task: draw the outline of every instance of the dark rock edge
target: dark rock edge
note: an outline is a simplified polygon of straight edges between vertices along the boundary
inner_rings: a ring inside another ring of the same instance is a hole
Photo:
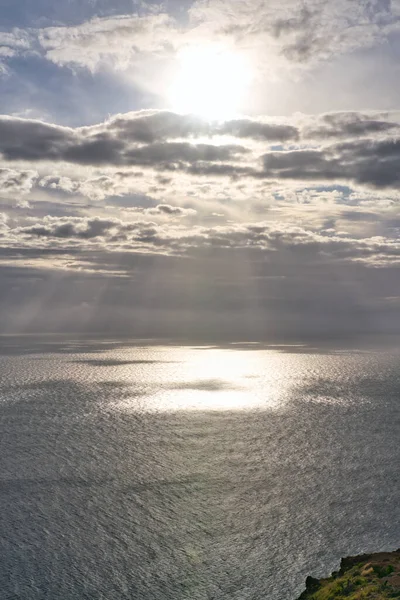
[[[384,554],[392,555],[400,558],[400,547],[398,549],[394,551],[373,553],[369,553],[353,556],[346,557],[341,559],[339,571],[333,571],[329,577],[342,576],[355,565],[363,562],[367,563],[374,559],[377,555]],[[311,576],[307,576],[305,584],[306,588],[298,598],[297,600],[307,600],[311,594],[317,591],[321,586],[321,580],[315,578]]]

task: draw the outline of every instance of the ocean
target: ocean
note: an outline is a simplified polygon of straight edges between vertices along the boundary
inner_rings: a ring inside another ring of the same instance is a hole
[[[258,345],[196,346],[149,342],[15,339],[3,337],[0,347],[0,600],[120,600],[294,600],[304,588],[306,575],[323,576],[337,568],[341,557],[371,551],[392,550],[400,546],[400,441],[400,353],[393,351],[319,351],[300,346],[266,348]]]

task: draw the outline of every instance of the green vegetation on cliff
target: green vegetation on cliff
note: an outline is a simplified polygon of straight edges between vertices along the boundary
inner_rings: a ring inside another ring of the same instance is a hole
[[[400,549],[394,552],[364,555],[342,559],[339,571],[334,573],[329,578],[318,580],[308,576],[306,582],[306,589],[298,600],[382,600],[392,598],[400,598]]]

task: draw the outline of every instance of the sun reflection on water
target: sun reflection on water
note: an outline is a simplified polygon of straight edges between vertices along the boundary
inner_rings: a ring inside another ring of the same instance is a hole
[[[121,375],[124,380],[135,378],[135,389],[143,391],[118,402],[118,408],[125,410],[142,410],[167,412],[184,410],[213,411],[269,409],[280,406],[288,392],[290,380],[285,372],[283,355],[273,351],[205,348],[160,348],[156,350],[161,355],[168,354],[169,362],[161,362],[157,364],[142,365],[140,370],[133,370],[129,365],[121,366]]]

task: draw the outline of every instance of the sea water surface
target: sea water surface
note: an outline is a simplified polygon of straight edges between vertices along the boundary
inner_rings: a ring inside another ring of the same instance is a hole
[[[123,342],[35,341],[4,338],[0,347],[0,596],[2,600],[101,600],[133,599],[138,600],[293,600],[303,589],[306,575],[322,576],[337,568],[341,556],[369,551],[390,550],[400,546],[399,472],[400,353],[347,351],[319,353],[299,347],[268,349],[253,346],[207,347],[137,344]]]

